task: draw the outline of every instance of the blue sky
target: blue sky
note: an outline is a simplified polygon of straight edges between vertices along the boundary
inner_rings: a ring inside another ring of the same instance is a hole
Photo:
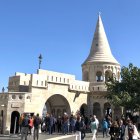
[[[89,53],[94,32],[97,20],[98,12],[101,11],[101,15],[109,43],[113,54],[116,59],[120,62],[121,66],[127,66],[131,62],[135,65],[139,67],[140,63],[139,57],[140,53],[140,10],[139,6],[140,4],[140,0],[39,0],[26,0],[22,1],[16,0],[0,0],[0,65],[0,90],[3,86],[7,88],[8,82],[8,77],[13,76],[15,72],[32,73],[36,73],[38,66],[38,57],[41,52],[43,58],[41,68],[54,71],[72,74],[76,75],[76,79],[81,80],[82,76],[81,69],[81,65],[87,57]]]

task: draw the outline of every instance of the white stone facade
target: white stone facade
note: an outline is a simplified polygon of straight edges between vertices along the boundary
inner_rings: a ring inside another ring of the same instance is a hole
[[[95,114],[100,120],[104,117],[106,109],[111,107],[113,111],[115,109],[110,105],[105,97],[107,93],[105,85],[105,82],[109,77],[114,76],[118,81],[120,78],[120,65],[117,61],[112,55],[106,35],[104,29],[100,15],[99,15],[95,32],[90,52],[90,54],[82,65],[82,81],[76,80],[74,75],[62,73],[40,69],[38,69],[36,74],[28,74],[16,72],[15,76],[9,77],[8,93],[4,93],[0,94],[0,110],[4,110],[4,133],[9,132],[13,133],[14,124],[11,122],[19,119],[19,115],[25,112],[28,113],[35,113],[33,114],[39,113],[41,117],[44,106],[47,108],[47,112],[51,113],[57,117],[61,115],[66,112],[70,115],[71,113],[75,114],[80,109],[81,114],[85,116],[89,116],[91,114]]]

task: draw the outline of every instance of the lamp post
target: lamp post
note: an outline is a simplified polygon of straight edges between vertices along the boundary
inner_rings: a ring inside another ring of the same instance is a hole
[[[40,70],[42,59],[42,55],[40,54],[38,58],[39,60],[39,68]]]

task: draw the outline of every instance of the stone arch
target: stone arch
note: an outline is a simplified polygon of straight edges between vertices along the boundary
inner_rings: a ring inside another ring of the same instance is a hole
[[[87,104],[82,104],[80,108],[80,114],[85,117],[87,115],[87,111],[88,109]]]
[[[13,111],[11,114],[11,120],[10,133],[17,133],[19,132],[19,121],[20,113],[17,111]],[[16,132],[14,132],[14,131],[15,131]]]
[[[105,81],[106,81],[110,80],[108,79],[112,77],[112,72],[110,70],[106,70],[105,73]]]
[[[71,114],[71,111],[70,106],[66,98],[63,96],[59,94],[54,94],[56,95],[53,95],[47,99],[46,103],[45,104],[47,112],[48,113],[50,113],[54,115],[55,117],[62,116],[64,112],[68,112],[66,113]]]
[[[93,105],[93,114],[97,116],[96,117],[100,120],[101,120],[101,108],[99,103],[97,102],[96,101]]]
[[[83,81],[89,81],[88,71],[84,71],[83,76]]]
[[[103,75],[101,71],[97,71],[96,74],[96,81],[98,82],[102,82],[103,80]]]

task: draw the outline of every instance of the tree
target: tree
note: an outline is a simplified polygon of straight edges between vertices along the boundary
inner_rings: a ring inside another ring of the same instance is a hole
[[[123,108],[128,109],[132,111],[136,111],[140,109],[140,69],[132,64],[131,62],[128,67],[123,66],[121,70],[121,81],[117,81],[115,78],[111,77],[106,83],[108,93],[107,96],[108,99],[113,105],[118,106],[125,107]]]

